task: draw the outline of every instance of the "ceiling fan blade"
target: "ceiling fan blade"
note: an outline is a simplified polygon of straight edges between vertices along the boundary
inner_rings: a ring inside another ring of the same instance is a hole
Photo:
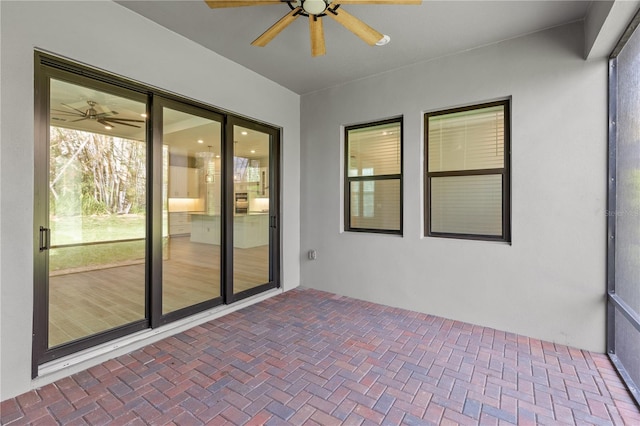
[[[326,53],[326,49],[324,36],[322,19],[313,15],[309,15],[310,32],[311,42],[311,51],[313,57],[325,55]]]
[[[88,119],[88,117],[84,117],[76,120],[72,120],[71,122],[76,122]]]
[[[85,115],[85,111],[83,111],[69,105],[62,103],[60,104],[75,111],[79,113],[83,116]]]
[[[369,26],[362,21],[347,12],[341,8],[338,10],[334,9],[327,9],[327,16],[329,16],[349,30],[368,44],[373,46],[385,36]]]
[[[368,4],[366,5],[375,4],[379,4],[402,5],[418,5],[422,4],[422,0],[336,0],[336,3],[341,4]]]
[[[112,123],[119,124],[117,125],[122,125],[136,128],[140,128],[140,126],[134,125],[119,121],[120,120],[113,120],[101,119],[103,120],[98,120],[99,123],[106,125],[112,125]]]
[[[292,10],[286,15],[268,29],[260,36],[253,41],[251,45],[263,47],[265,46],[283,30],[288,26],[300,15],[302,9],[301,7],[297,7]]]
[[[120,118],[110,117],[100,117],[100,119],[104,120],[117,122],[119,121],[130,122],[134,122],[143,123],[144,121],[145,120],[131,119]]]
[[[54,114],[57,115],[63,115],[76,116],[80,116],[84,117],[84,113],[80,114],[73,112],[55,109],[51,109],[51,111],[54,111],[60,114]]]
[[[283,2],[280,0],[204,0],[210,8],[228,8],[235,7],[254,6],[274,4],[279,4]]]

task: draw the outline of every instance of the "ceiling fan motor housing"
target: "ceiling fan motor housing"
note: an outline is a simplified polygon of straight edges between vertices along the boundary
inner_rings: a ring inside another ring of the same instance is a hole
[[[90,119],[94,120],[97,119],[98,113],[93,107],[91,107],[85,112],[85,116],[89,119]]]
[[[89,107],[85,112],[85,117],[89,119],[95,120],[97,117],[98,113],[94,107],[97,103],[98,102],[88,100],[87,103]]]

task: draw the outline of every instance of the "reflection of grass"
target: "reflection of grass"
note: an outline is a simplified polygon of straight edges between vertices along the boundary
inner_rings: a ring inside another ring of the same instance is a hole
[[[97,267],[127,263],[142,262],[145,257],[145,240],[140,241],[126,242],[59,248],[50,250],[50,271],[56,271],[74,268],[86,268],[91,269]]]
[[[52,217],[50,221],[50,225],[52,232],[52,245],[60,245],[101,241],[117,240],[139,238],[145,238],[145,215],[139,215],[131,214],[129,215],[110,215],[76,216]]]
[[[49,256],[50,263],[49,268],[51,272],[73,272],[79,270],[87,270],[103,268],[135,263],[142,263],[145,259],[145,239],[140,241],[124,242],[68,247],[53,249],[49,251]],[[167,256],[168,250],[167,251],[168,237],[163,237],[163,258]]]
[[[107,242],[103,244],[90,244],[68,247],[53,248],[49,251],[50,271],[80,270],[93,269],[127,264],[145,262],[145,215],[107,215],[52,217],[50,221],[52,232],[52,246],[98,242]],[[139,239],[143,239],[138,241],[118,242],[108,243],[114,240]],[[163,246],[168,242],[163,238]]]

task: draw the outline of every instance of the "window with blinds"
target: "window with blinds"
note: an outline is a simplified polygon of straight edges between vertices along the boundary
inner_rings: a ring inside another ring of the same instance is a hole
[[[352,231],[402,234],[402,117],[378,122],[345,127],[345,230]]]
[[[426,191],[425,228],[427,235],[434,236],[510,241],[510,226],[509,101],[491,103],[425,114]]]

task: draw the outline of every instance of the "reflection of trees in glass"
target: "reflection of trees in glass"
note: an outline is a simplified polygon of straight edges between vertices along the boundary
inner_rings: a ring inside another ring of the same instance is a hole
[[[144,142],[125,139],[77,130],[67,129],[50,126],[50,169],[51,213],[58,216],[73,215],[128,213],[144,212],[146,201],[146,158]]]
[[[242,182],[260,182],[260,161],[258,160],[241,157],[234,156],[234,180]]]

